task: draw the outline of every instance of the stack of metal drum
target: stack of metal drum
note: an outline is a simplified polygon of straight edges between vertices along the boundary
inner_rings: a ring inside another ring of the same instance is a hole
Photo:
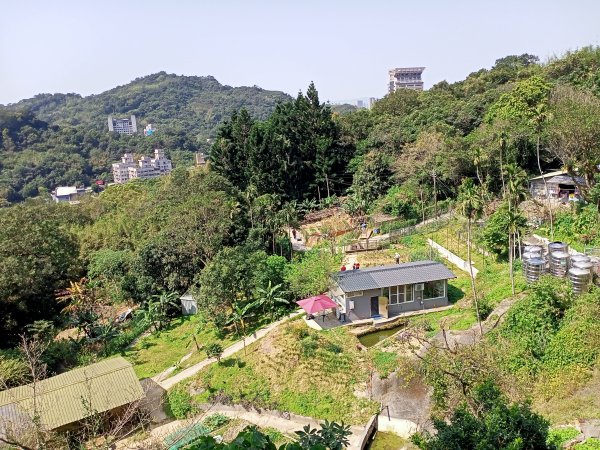
[[[594,273],[600,274],[600,258],[579,254],[571,255],[567,244],[563,242],[550,242],[547,247],[547,253],[545,254],[542,247],[538,246],[526,246],[522,255],[523,271],[529,285],[538,280],[542,275],[548,271],[554,276],[563,278],[567,277],[571,283],[574,293],[578,295],[587,292],[593,277]]]
[[[569,269],[569,278],[572,284],[573,291],[576,295],[587,292],[593,276],[593,269],[594,265],[591,261],[590,257],[586,255],[573,255],[571,259],[571,269]]]
[[[549,262],[550,264],[550,270],[551,274],[557,277],[565,277],[569,269],[570,261],[570,254],[566,251],[555,251],[550,254]]]
[[[525,246],[522,255],[522,264],[523,272],[528,284],[534,283],[544,274],[549,272],[554,276],[564,278],[568,278],[572,286],[574,293],[578,295],[587,292],[594,276],[600,276],[600,257],[577,254],[571,255],[569,252],[568,244],[561,242],[550,242],[547,247],[547,253],[543,247],[532,245]]]
[[[525,246],[524,251],[522,254],[522,270],[528,284],[532,283],[538,280],[542,274],[546,272],[546,261],[543,255],[543,248],[540,246],[531,245],[529,246]]]

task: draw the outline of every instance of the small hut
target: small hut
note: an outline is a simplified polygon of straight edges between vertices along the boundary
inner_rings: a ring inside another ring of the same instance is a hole
[[[197,314],[198,310],[196,301],[193,297],[190,290],[180,297],[181,306],[183,315],[193,315]]]

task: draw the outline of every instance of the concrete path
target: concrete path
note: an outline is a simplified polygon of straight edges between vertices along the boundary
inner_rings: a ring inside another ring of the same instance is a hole
[[[294,436],[296,431],[300,431],[304,426],[308,425],[312,428],[319,428],[320,421],[313,418],[294,414],[288,414],[284,416],[280,411],[264,411],[258,412],[245,410],[242,406],[218,405],[212,405],[210,413],[220,413],[232,418],[238,418],[254,424],[262,428],[274,428],[287,435]],[[351,426],[352,435],[348,437],[350,441],[349,449],[360,449],[359,440],[364,430],[364,426]]]
[[[191,377],[200,371],[205,367],[216,362],[216,358],[208,358],[192,366],[169,378],[162,380],[160,378],[162,374],[160,374],[153,378],[163,389],[168,390],[176,384],[186,379]],[[303,313],[303,311],[299,310],[273,323],[266,327],[256,331],[252,335],[245,338],[245,345],[249,345],[254,342],[263,337],[284,322]],[[231,356],[244,348],[244,341],[241,340],[228,347],[223,351],[222,358],[226,358]]]
[[[474,279],[477,275],[479,271],[472,262],[470,270],[468,262],[459,257],[441,245],[429,238],[427,238],[427,244],[434,249],[444,258],[466,273],[470,274],[472,269],[473,277]]]
[[[308,424],[311,428],[318,428],[321,421],[308,417],[291,414],[284,415],[281,411],[249,411],[238,405],[227,405],[215,404],[207,405],[206,412],[194,418],[183,420],[176,420],[154,428],[150,432],[150,436],[142,441],[134,442],[130,439],[126,439],[117,443],[116,449],[121,450],[145,449],[150,443],[162,442],[165,438],[178,430],[201,422],[205,417],[217,413],[222,414],[233,419],[240,419],[255,425],[263,429],[268,428],[273,428],[290,437],[295,437],[295,432],[300,430]],[[360,450],[361,438],[366,428],[362,426],[351,426],[352,435],[349,436],[349,450]]]

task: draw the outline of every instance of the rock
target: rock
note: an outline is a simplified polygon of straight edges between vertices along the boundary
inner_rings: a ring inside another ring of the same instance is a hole
[[[583,434],[586,439],[591,438],[600,438],[600,419],[588,419],[579,421],[579,426]]]

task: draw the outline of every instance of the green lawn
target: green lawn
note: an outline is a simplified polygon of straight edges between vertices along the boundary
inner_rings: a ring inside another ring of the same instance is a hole
[[[193,364],[206,358],[206,354],[202,351],[198,352],[192,339],[192,335],[200,327],[200,332],[195,336],[200,346],[215,341],[220,341],[224,348],[230,345],[235,339],[230,336],[220,339],[217,335],[216,329],[211,323],[203,321],[200,315],[180,317],[173,320],[167,329],[157,333],[140,338],[135,345],[125,351],[123,356],[133,364],[136,374],[141,378],[151,377],[174,365],[186,354],[193,352],[193,356],[181,364],[180,368],[188,367]]]
[[[470,308],[465,308],[455,307],[443,311],[433,312],[411,317],[409,319],[409,324],[426,324],[427,336],[431,337],[441,331],[443,324],[447,329],[456,330],[466,330],[472,327],[476,322],[476,316],[474,310]]]

